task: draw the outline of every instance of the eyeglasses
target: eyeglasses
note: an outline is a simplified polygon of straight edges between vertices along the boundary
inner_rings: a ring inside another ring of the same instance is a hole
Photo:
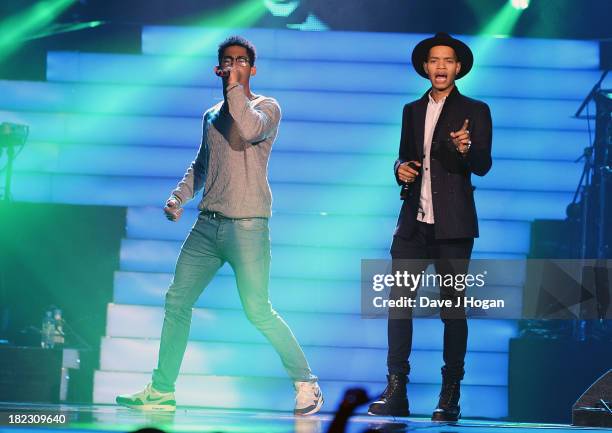
[[[243,56],[235,57],[235,58],[230,56],[226,56],[222,58],[221,62],[221,66],[232,66],[235,62],[238,66],[245,67],[250,64],[250,62],[248,58]]]

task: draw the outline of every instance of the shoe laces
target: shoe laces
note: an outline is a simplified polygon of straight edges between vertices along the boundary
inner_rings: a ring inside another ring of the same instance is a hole
[[[137,394],[138,397],[143,400],[146,400],[148,396],[152,396],[154,397],[156,393],[154,389],[152,388],[152,384],[148,383],[142,391]]]
[[[456,388],[459,386],[459,382],[453,382],[455,381],[451,382],[443,382],[442,387],[444,391],[449,392],[454,392],[455,388]]]
[[[171,393],[166,392],[162,392],[157,390],[153,388],[152,383],[148,383],[150,384],[147,384],[143,392],[142,393],[143,396],[149,395],[153,397],[162,397]]]
[[[399,387],[399,382],[400,382],[399,378],[395,377],[390,377],[387,385],[381,396],[381,398],[387,398],[392,394],[396,391],[395,390]]]
[[[450,404],[458,390],[459,386],[459,382],[452,381],[450,382],[443,382],[442,387],[440,394],[440,399],[446,404]]]

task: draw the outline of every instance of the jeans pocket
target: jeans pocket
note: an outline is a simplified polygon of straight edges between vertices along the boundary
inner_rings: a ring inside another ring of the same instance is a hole
[[[266,218],[247,218],[235,220],[237,227],[242,230],[249,231],[263,231],[267,229],[268,221]]]

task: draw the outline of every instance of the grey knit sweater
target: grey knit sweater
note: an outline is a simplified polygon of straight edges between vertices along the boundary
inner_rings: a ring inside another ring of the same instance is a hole
[[[230,218],[270,217],[272,197],[267,177],[268,161],[272,145],[276,137],[281,116],[280,107],[275,99],[258,95],[254,100],[249,100],[240,84],[229,86],[226,92],[226,102],[221,102],[205,112],[203,120],[203,132],[201,144],[195,160],[191,164],[184,176],[172,193],[183,204],[192,199],[204,187],[204,193],[198,209],[218,212]]]

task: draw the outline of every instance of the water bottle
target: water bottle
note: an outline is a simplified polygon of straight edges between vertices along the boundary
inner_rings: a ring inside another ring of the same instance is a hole
[[[48,310],[43,318],[41,332],[41,347],[47,349],[53,348],[54,344],[55,328],[55,322],[52,311]]]
[[[57,308],[53,310],[54,328],[55,331],[53,336],[53,340],[54,346],[63,346],[65,341],[64,337],[63,324],[62,313],[61,309]]]

